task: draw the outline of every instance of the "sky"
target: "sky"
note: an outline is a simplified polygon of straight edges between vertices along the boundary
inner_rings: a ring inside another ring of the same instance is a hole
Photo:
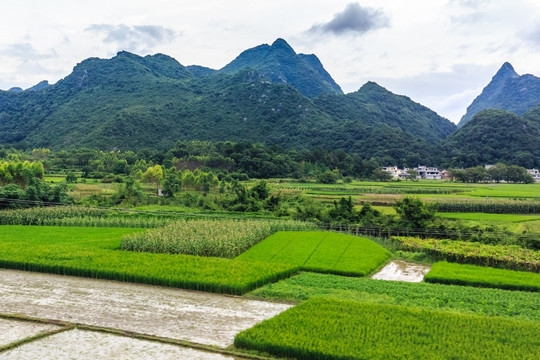
[[[344,0],[226,0],[1,0],[0,8],[0,89],[6,90],[12,87],[27,88],[43,80],[54,83],[68,75],[76,64],[89,57],[110,58],[122,49],[141,55],[163,53],[173,57],[184,65],[199,65],[220,69],[246,49],[281,38],[285,39],[298,53],[316,54],[326,69],[346,93],[357,91],[366,81],[375,81],[394,93],[407,96],[454,122],[458,122],[468,106],[487,84],[504,62],[509,61],[518,73],[540,75],[540,0]]]

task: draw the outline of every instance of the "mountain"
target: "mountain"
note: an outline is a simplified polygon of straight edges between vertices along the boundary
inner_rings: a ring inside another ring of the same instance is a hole
[[[319,60],[315,55],[296,54],[292,47],[283,39],[277,39],[272,45],[264,44],[244,51],[239,56],[226,66],[219,70],[222,73],[231,74],[243,69],[255,69],[272,82],[288,84],[296,89],[306,96],[312,98],[322,94],[331,93],[343,94],[342,90],[327,72]]]
[[[474,116],[478,112],[485,109],[500,109],[522,115],[540,103],[540,78],[529,74],[520,76],[508,62],[505,62],[482,92],[471,104],[467,109],[466,113],[459,122],[458,127],[462,126]]]
[[[494,164],[499,162],[531,168],[540,166],[540,105],[523,116],[521,116],[502,110],[489,109],[481,111],[454,133],[444,140],[441,147],[444,157],[444,162],[451,167],[469,167],[481,164]]]
[[[365,159],[373,158],[382,163],[401,165],[437,162],[439,156],[438,147],[441,141],[455,126],[428,109],[403,96],[396,95],[374,83],[368,83],[353,94],[326,94],[313,98],[307,97],[289,83],[269,81],[264,72],[248,67],[227,73],[208,71],[201,67],[186,67],[167,55],[159,54],[143,57],[123,51],[110,59],[89,58],[76,65],[71,74],[54,84],[37,91],[9,92],[0,90],[0,144],[22,148],[46,147],[57,150],[66,148],[87,147],[109,150],[169,149],[177,140],[245,141],[298,149],[319,147],[357,153]],[[318,68],[314,56],[299,56],[303,63],[312,63],[311,69]],[[284,47],[283,43],[278,41],[271,46]],[[324,76],[321,67],[317,71]]]
[[[448,120],[443,118],[433,111],[426,107],[414,102],[410,98],[394,94],[383,87],[374,82],[368,82],[357,91],[344,95],[322,95],[313,101],[333,117],[346,122],[360,122],[372,126],[382,122],[389,127],[397,128],[430,142],[436,144],[456,130],[456,126]]]
[[[28,91],[38,91],[46,88],[49,86],[50,86],[47,80],[43,80],[37,84],[25,90]]]

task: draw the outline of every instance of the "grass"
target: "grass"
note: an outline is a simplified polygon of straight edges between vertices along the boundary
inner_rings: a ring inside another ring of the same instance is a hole
[[[289,276],[298,270],[296,266],[253,262],[247,262],[218,258],[212,258],[182,255],[138,253],[118,250],[122,236],[143,230],[139,229],[107,228],[97,228],[17,226],[0,226],[0,267],[23,270],[142,283],[221,293],[242,294],[264,284]]]
[[[372,360],[387,359],[465,359],[469,360],[484,359],[513,360],[537,359],[540,349],[538,338],[540,331],[540,323],[473,315],[467,315],[392,305],[363,303],[354,301],[319,298],[315,298],[286,311],[277,316],[240,333],[235,338],[235,346],[267,352],[276,355],[312,360],[325,359],[368,359]]]
[[[500,269],[470,265],[466,265],[444,262],[439,262],[434,264],[424,279],[426,282],[464,285],[506,289],[513,290],[520,290],[537,292],[540,291],[540,274],[527,272],[522,272]]]
[[[411,283],[395,281],[375,280],[367,278],[357,278],[304,272],[290,278],[258,288],[247,294],[251,298],[299,302],[321,296],[333,298],[375,303],[402,305],[481,315],[509,317],[526,320],[540,321],[539,295],[532,292],[503,290],[499,289],[467,287],[463,286],[426,283]]]
[[[344,234],[317,231],[299,232],[278,232],[264,240],[239,256],[237,260],[287,264],[297,266],[304,270],[320,272],[325,272],[346,275],[364,276],[376,270],[390,258],[391,254],[381,246],[368,239]]]

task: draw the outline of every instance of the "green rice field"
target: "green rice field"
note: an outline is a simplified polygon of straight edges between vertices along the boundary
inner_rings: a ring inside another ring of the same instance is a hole
[[[274,300],[284,300],[298,302],[317,297],[325,297],[375,303],[401,305],[464,313],[492,316],[512,317],[518,319],[540,321],[539,294],[532,292],[438,284],[434,283],[411,283],[395,281],[375,280],[367,278],[348,277],[326,274],[304,272],[290,278],[266,285],[247,294],[249,297]]]
[[[532,291],[536,292],[540,291],[540,274],[536,273],[515,271],[470,265],[466,265],[444,262],[438,262],[433,265],[430,271],[426,275],[424,279],[427,282],[473,286],[487,287],[504,289]]]
[[[314,298],[238,334],[235,338],[235,346],[267,352],[277,356],[292,357],[309,360],[326,359],[369,359],[373,360],[394,359],[472,359],[529,360],[536,359],[540,349],[538,338],[540,331],[540,323],[474,315],[469,315],[383,304],[362,303],[356,301],[321,298]]]
[[[0,267],[23,270],[89,277],[150,284],[221,293],[242,294],[266,283],[290,276],[298,270],[297,266],[281,264],[270,264],[258,262],[246,262],[226,259],[180,255],[140,253],[119,250],[120,242],[123,236],[142,231],[142,229],[102,228],[15,226],[0,226]]]
[[[364,276],[372,272],[384,264],[391,256],[389,252],[379,245],[368,239],[354,236],[330,232],[312,231],[294,232],[285,231],[275,233],[239,256],[237,260],[286,264],[297,266],[304,270],[349,275]]]

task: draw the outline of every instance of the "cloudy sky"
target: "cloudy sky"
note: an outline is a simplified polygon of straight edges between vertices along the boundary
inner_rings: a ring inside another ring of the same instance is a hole
[[[166,53],[185,65],[197,64],[219,69],[230,62],[243,50],[264,43],[271,43],[278,37],[284,38],[297,52],[317,54],[328,71],[345,92],[355,91],[368,80],[375,81],[393,92],[408,96],[455,122],[464,114],[467,107],[506,60],[521,74],[530,73],[540,76],[540,2],[536,0],[379,0],[368,1],[342,0],[148,0],[8,0],[0,2],[0,89],[6,90],[15,86],[26,88],[46,79],[53,83],[68,75],[76,64],[89,57],[111,58],[120,49],[142,54]]]

